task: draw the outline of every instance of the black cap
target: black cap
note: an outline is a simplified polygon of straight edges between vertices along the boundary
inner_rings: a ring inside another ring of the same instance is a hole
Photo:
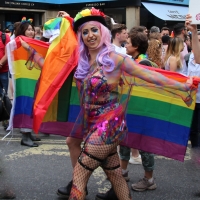
[[[90,16],[86,16],[79,19],[74,22],[74,31],[77,32],[79,27],[80,26],[86,22],[91,21],[97,21],[101,23],[105,26],[107,27],[106,22],[103,16],[98,16],[92,15]]]

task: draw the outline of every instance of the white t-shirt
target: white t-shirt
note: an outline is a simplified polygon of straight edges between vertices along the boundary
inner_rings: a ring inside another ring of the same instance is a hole
[[[10,40],[14,40],[15,39],[15,35],[14,33],[11,37],[10,35]]]
[[[196,76],[200,77],[200,64],[196,64],[194,61],[194,55],[195,54],[191,53],[188,64],[188,74],[186,75],[191,76]],[[196,103],[200,103],[200,83],[199,85],[196,96]]]
[[[124,47],[119,47],[114,44],[112,44],[114,47],[116,52],[119,53],[126,55],[127,55],[126,52],[126,48]]]

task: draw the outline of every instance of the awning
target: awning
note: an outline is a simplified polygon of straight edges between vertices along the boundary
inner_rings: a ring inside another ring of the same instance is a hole
[[[164,4],[160,4],[150,3],[142,2],[142,3],[146,8],[148,10],[154,15],[159,18],[166,21],[185,21],[185,18],[188,13],[188,7],[180,6],[168,5]]]

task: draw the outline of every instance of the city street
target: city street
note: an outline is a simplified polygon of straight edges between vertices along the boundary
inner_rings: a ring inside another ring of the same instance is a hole
[[[17,200],[58,200],[56,192],[59,187],[64,186],[71,180],[72,170],[68,149],[65,143],[65,138],[59,136],[39,134],[41,140],[38,148],[30,148],[20,145],[21,135],[18,130],[15,130],[13,137],[9,136],[4,140],[0,140],[0,187],[3,188],[9,187],[15,191]],[[131,191],[132,199],[137,200],[185,200],[200,199],[200,164],[198,165],[191,159],[192,155],[192,152],[189,145],[184,163],[168,159],[160,156],[156,156],[155,171],[154,177],[156,178],[157,189],[153,191],[137,192]],[[88,184],[88,193],[87,200],[94,200],[97,192],[106,192],[110,187],[110,183],[107,181],[103,171],[99,167],[91,177]],[[129,186],[143,177],[143,169],[141,165],[133,165],[129,164],[129,173],[130,179]],[[2,138],[6,133],[1,125],[0,130],[0,138]]]

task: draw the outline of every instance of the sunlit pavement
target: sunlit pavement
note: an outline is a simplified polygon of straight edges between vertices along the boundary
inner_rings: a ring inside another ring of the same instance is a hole
[[[0,141],[0,188],[12,188],[15,192],[18,200],[54,200],[59,199],[56,194],[57,189],[62,186],[64,186],[71,180],[72,170],[68,149],[66,145],[64,137],[59,136],[39,134],[40,140],[38,148],[31,148],[20,145],[21,135],[18,130],[15,130],[12,139],[10,135],[5,139]],[[156,156],[155,169],[154,177],[156,178],[157,189],[153,191],[137,192],[131,191],[132,199],[137,200],[181,200],[200,199],[200,164],[198,164],[198,154],[200,160],[200,154],[197,152],[194,160],[193,152],[189,144],[184,162],[175,161],[160,156]],[[89,193],[86,200],[94,200],[97,192],[106,192],[110,187],[110,183],[106,179],[104,172],[99,167],[91,177],[88,184],[88,189]],[[143,177],[143,170],[142,165],[133,165],[129,164],[129,173],[130,179],[129,186]],[[0,138],[1,140],[6,133],[0,124]]]

